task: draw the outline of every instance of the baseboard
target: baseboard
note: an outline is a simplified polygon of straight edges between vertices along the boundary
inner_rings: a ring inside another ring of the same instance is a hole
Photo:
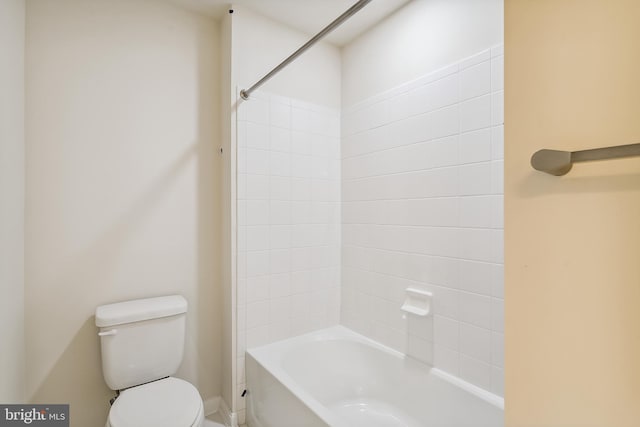
[[[238,418],[236,413],[231,412],[224,399],[218,398],[219,400],[218,411],[221,417],[223,422],[226,427],[238,427]]]
[[[204,413],[205,417],[206,417],[215,413],[219,411],[219,408],[221,400],[222,400],[220,396],[217,396],[204,400],[203,404],[204,408]]]

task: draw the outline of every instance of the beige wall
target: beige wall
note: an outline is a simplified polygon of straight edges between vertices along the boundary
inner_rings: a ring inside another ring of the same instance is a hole
[[[25,6],[24,0],[1,0],[0,5],[0,294],[0,344],[0,403],[17,403],[23,400],[24,384],[24,58]]]
[[[506,214],[506,416],[508,427],[533,426],[637,426],[640,419],[640,210],[640,159],[628,159],[576,165],[566,177],[554,177],[533,171],[529,165],[530,154],[541,148],[570,150],[640,142],[640,48],[640,3],[635,0],[507,0],[505,16],[506,130],[505,194]]]
[[[26,84],[27,189],[26,222],[26,295],[27,397],[34,402],[70,402],[72,427],[103,426],[108,409],[108,398],[113,395],[103,382],[93,313],[97,305],[128,299],[179,293],[189,300],[186,357],[178,375],[196,384],[205,399],[220,395],[221,302],[219,296],[220,170],[218,122],[219,100],[218,31],[216,22],[159,1],[31,0],[27,2]]]

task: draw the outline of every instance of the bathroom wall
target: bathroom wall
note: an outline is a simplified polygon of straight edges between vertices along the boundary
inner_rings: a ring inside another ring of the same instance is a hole
[[[244,88],[256,82],[274,67],[309,40],[313,34],[304,34],[256,13],[246,8],[234,7],[233,22],[233,53],[234,59],[233,70],[235,82]],[[341,104],[341,60],[340,49],[328,43],[321,41],[268,81],[261,89],[270,93],[330,108],[339,108]]]
[[[501,394],[503,371],[503,263],[502,180],[503,176],[502,47],[496,47],[374,98],[344,112],[342,155],[342,239],[343,243],[342,288],[342,322],[353,329],[486,389]],[[433,292],[433,317],[420,321],[410,316],[408,320],[399,309],[409,286]]]
[[[244,349],[318,328],[337,324],[339,315],[339,149],[340,49],[321,41],[267,83],[247,101],[241,101],[233,106],[231,121],[233,128],[232,143],[237,143],[237,281],[236,286],[237,308],[236,389],[234,409],[238,414],[240,424],[244,422],[244,398],[239,396],[244,388]],[[311,37],[244,8],[235,7],[231,15],[232,47],[232,89],[238,91],[253,84]]]
[[[576,164],[567,176],[555,177],[532,170],[529,164],[531,154],[540,149],[577,150],[640,142],[640,52],[638,48],[640,3],[632,0],[596,1],[532,1],[507,0],[505,16],[506,130],[505,170],[506,324],[506,426],[637,426],[640,419],[640,267],[640,158]]]
[[[346,47],[343,53],[342,186],[342,324],[495,393],[503,395],[503,109],[503,71],[501,2],[422,2],[416,0]],[[406,319],[400,310],[408,286],[433,292],[433,317],[420,321],[412,317]]]
[[[217,152],[219,145],[219,77],[217,24],[213,20],[160,1],[34,0],[27,1],[26,84],[26,190],[26,298],[27,398],[33,402],[71,403],[71,426],[103,426],[112,393],[103,382],[93,313],[97,305],[123,300],[178,293],[184,295],[189,303],[185,360],[177,375],[196,384],[205,400],[220,395],[221,312],[219,266],[221,161]]]
[[[346,108],[375,94],[388,90],[440,68],[455,63],[480,51],[503,42],[503,0],[414,0],[343,48],[342,85],[342,106]]]
[[[24,198],[24,80],[25,4],[24,0],[5,0],[0,3],[0,95],[0,168],[0,281],[2,292],[0,303],[0,340],[2,347],[0,354],[0,370],[2,377],[0,384],[0,403],[18,403],[23,401],[24,393]]]

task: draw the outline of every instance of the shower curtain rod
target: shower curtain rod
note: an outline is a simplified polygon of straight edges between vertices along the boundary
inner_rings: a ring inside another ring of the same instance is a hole
[[[346,11],[323,29],[287,58],[274,68],[257,82],[248,89],[244,89],[240,91],[241,99],[248,100],[251,93],[271,78],[313,45],[340,25],[345,21],[373,0],[360,0],[352,6]]]

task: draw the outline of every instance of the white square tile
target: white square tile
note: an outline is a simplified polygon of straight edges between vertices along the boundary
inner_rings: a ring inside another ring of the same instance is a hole
[[[312,151],[312,134],[306,132],[298,131],[291,131],[291,152],[294,154],[311,155]]]
[[[408,102],[408,112],[402,118],[435,110],[458,102],[459,98],[459,78],[457,74],[453,74],[420,87],[408,92],[408,99],[404,102]]]
[[[309,270],[302,271],[292,271],[291,276],[291,289],[292,295],[310,293],[312,288],[313,276],[313,272]]]
[[[265,175],[269,174],[269,152],[264,150],[258,150],[250,148],[246,150],[246,169],[247,173],[252,174],[258,174]]]
[[[269,223],[269,209],[268,211],[269,204],[268,200],[249,200],[245,202],[246,206],[246,221],[247,225],[265,225]]]
[[[268,276],[264,275],[265,276],[257,276],[246,278],[247,295],[246,299],[248,304],[260,301],[267,300],[269,296]]]
[[[270,249],[287,249],[291,247],[291,237],[292,231],[290,225],[272,225],[270,228],[270,235],[269,239],[270,245]]]
[[[465,323],[460,323],[460,350],[461,354],[474,358],[488,364],[491,362],[491,331],[487,329],[481,328]]]
[[[494,228],[500,228],[500,229],[504,228],[504,195],[496,195],[491,197],[492,202],[491,227]]]
[[[237,172],[240,173],[247,173],[247,148],[245,147],[238,147],[237,166]]]
[[[504,265],[500,264],[492,264],[492,296],[502,299],[504,298]]]
[[[408,335],[407,355],[408,355],[428,364],[433,364],[433,343],[413,335]]]
[[[256,123],[248,122],[246,125],[246,147],[251,148],[266,150],[270,149],[269,148],[269,130],[268,126]]]
[[[312,124],[311,121],[311,112],[305,109],[301,108],[293,107],[291,111],[291,128],[297,131],[310,132]]]
[[[462,355],[460,357],[460,378],[485,390],[491,390],[491,366],[478,360]]]
[[[269,227],[265,225],[260,225],[258,226],[247,226],[247,235],[246,239],[247,241],[246,246],[248,251],[260,251],[269,249]]]
[[[485,128],[490,126],[492,121],[492,95],[485,95],[483,96],[465,101],[460,104],[460,131],[465,132]]]
[[[453,350],[458,350],[459,346],[459,322],[442,316],[434,315],[434,341],[436,345],[443,346]]]
[[[491,91],[491,65],[490,61],[485,61],[473,66],[465,69],[460,72],[460,99],[465,100],[487,94]]]
[[[295,324],[296,321],[307,317],[311,307],[311,293],[299,293],[291,296],[291,314],[292,320]]]
[[[501,126],[491,127],[492,159],[495,160],[504,159],[504,125],[499,125]]]
[[[495,257],[494,244],[495,246],[494,234],[496,230],[486,229],[468,228],[459,230],[460,242],[460,254],[461,258],[468,260],[482,261],[489,262],[493,262]]]
[[[460,272],[459,283],[459,288],[465,291],[487,296],[491,296],[494,282],[494,270],[495,264],[493,264],[468,260],[461,260],[459,263]]]
[[[305,248],[296,248],[292,249],[291,253],[292,259],[292,271],[300,271],[307,270],[311,269],[312,263],[312,252],[311,248]]]
[[[500,56],[492,58],[491,63],[491,90],[494,91],[504,90],[504,56]]]
[[[250,329],[268,325],[269,321],[269,301],[260,301],[253,303],[247,304],[247,331],[251,330]]]
[[[291,296],[285,296],[278,298],[273,298],[269,300],[270,310],[269,318],[272,323],[290,321],[291,307]]]
[[[236,135],[238,147],[241,148],[246,148],[247,144],[247,123],[248,122],[239,120],[237,123],[237,135]]]
[[[494,194],[504,194],[504,160],[496,160],[491,162],[491,192]]]
[[[246,257],[246,272],[247,278],[256,276],[265,275],[269,273],[269,251],[257,251],[255,252],[247,252]],[[240,255],[238,258],[240,264]]]
[[[270,255],[269,261],[270,269],[270,274],[286,273],[291,271],[291,254],[290,249],[280,249],[278,250],[271,250],[269,255]]]
[[[275,225],[286,225],[291,224],[292,216],[292,202],[288,201],[278,200],[271,200],[269,206],[269,214],[270,224]]]
[[[488,228],[492,226],[493,220],[492,214],[493,212],[493,196],[468,196],[459,198],[460,220],[460,226],[463,227]]]
[[[450,318],[457,319],[459,311],[459,292],[456,290],[440,286],[430,286],[428,287],[422,286],[419,288],[425,288],[433,293],[433,301],[432,299],[434,313],[440,316],[445,316]]]
[[[269,179],[269,190],[270,188],[269,198],[272,200],[277,200],[286,201],[291,200],[291,178],[283,176],[271,176]]]
[[[458,195],[462,196],[483,195],[492,194],[492,168],[491,163],[487,162],[464,165],[459,167],[459,191]]]
[[[459,315],[459,319],[463,322],[469,323],[476,326],[488,329],[491,329],[491,297],[465,292],[461,292],[459,296],[460,311]]]
[[[276,127],[270,127],[270,151],[291,152],[291,133],[289,129],[285,129]]]
[[[481,162],[491,160],[492,151],[491,134],[491,129],[481,129],[483,130],[474,131],[461,134],[459,138],[460,159],[460,163],[470,163]]]
[[[246,344],[247,348],[253,348],[268,344],[269,342],[269,337],[268,333],[269,329],[268,324],[263,325],[255,328],[247,329],[246,334]]]
[[[492,385],[491,392],[499,396],[504,396],[504,370],[499,368],[493,367],[492,370]]]
[[[292,178],[291,183],[291,199],[295,201],[311,201],[311,178]]]
[[[504,299],[492,298],[492,329],[497,332],[501,332],[504,333]]]
[[[500,229],[491,230],[492,234],[492,258],[490,261],[497,263],[504,263],[504,230]]]
[[[269,180],[263,175],[247,174],[249,175],[244,175],[246,178],[246,198],[249,200],[254,200],[267,199],[269,195]]]
[[[274,176],[278,176],[287,177],[291,176],[291,156],[289,153],[279,152],[270,152],[270,175]]]
[[[282,321],[269,324],[269,338],[270,342],[274,342],[286,339],[292,336],[291,329],[291,324],[290,320],[285,320],[287,321]]]
[[[492,333],[492,359],[491,361],[492,365],[499,367],[504,367],[504,335],[501,333]]]
[[[291,176],[293,177],[310,178],[312,175],[312,158],[311,156],[295,154],[291,156]]]
[[[271,300],[278,298],[289,297],[291,294],[291,277],[290,273],[286,272],[287,273],[271,274],[269,277],[269,296]]]
[[[436,344],[434,347],[434,365],[435,367],[453,375],[459,376],[459,352],[450,349]]]
[[[491,99],[491,125],[495,126],[504,125],[504,91],[499,91],[492,94]]]
[[[237,384],[241,384],[245,383],[246,379],[245,361],[245,357],[238,357],[237,360]]]

